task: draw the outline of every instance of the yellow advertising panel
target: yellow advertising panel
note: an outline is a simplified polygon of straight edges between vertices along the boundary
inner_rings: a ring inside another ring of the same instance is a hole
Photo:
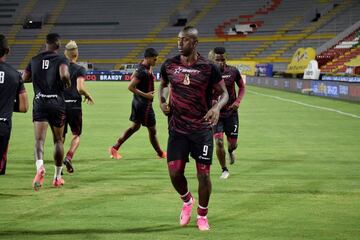
[[[288,64],[287,68],[286,73],[299,74],[304,73],[305,69],[307,68],[308,64],[310,61],[315,59],[316,53],[315,49],[311,48],[301,48],[297,49],[293,56],[291,61],[290,64]]]
[[[240,72],[242,74],[249,76],[255,76],[256,64],[256,62],[252,61],[242,61],[228,60],[227,63],[228,64],[236,67]]]
[[[354,67],[360,66],[360,55],[356,56],[358,57],[352,59],[348,62],[347,62],[343,65]]]

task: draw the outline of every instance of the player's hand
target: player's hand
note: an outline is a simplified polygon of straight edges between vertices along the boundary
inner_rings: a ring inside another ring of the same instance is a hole
[[[147,98],[149,100],[153,100],[155,92],[156,91],[152,91],[145,93],[145,98]]]
[[[239,103],[235,102],[229,107],[229,108],[234,111],[237,111],[239,107]]]
[[[71,82],[65,82],[64,85],[65,88],[67,89],[71,87]]]
[[[94,101],[90,95],[84,97],[84,102],[86,102],[88,104],[93,105],[94,103]]]
[[[215,126],[217,123],[219,119],[220,111],[220,110],[217,106],[213,106],[207,113],[204,117],[204,120],[208,122],[213,126]]]
[[[170,114],[170,108],[168,104],[166,103],[160,103],[160,107],[163,113],[167,116]]]

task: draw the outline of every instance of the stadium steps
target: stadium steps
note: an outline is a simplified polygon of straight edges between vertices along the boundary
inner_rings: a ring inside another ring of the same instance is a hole
[[[154,28],[147,34],[145,38],[152,40],[147,43],[138,44],[135,48],[130,51],[126,56],[114,62],[115,63],[114,69],[120,69],[120,68],[122,64],[131,63],[136,63],[141,55],[148,45],[148,43],[151,43],[153,39],[155,39],[158,35],[169,23],[169,17],[178,11],[182,10],[186,8],[190,2],[190,0],[182,0],[172,12],[157,24],[155,28]]]
[[[352,0],[345,0],[341,2],[341,4],[334,8],[326,14],[323,16],[317,21],[311,24],[306,28],[302,30],[300,36],[302,36],[295,41],[288,45],[283,47],[281,56],[284,56],[287,52],[294,53],[299,46],[299,43],[304,40],[307,39],[319,29],[327,24],[332,20],[339,14],[342,12],[346,11],[348,9],[352,6],[353,2]]]
[[[270,0],[272,1],[267,1],[265,5],[257,9],[254,13],[250,14],[249,13],[245,15],[239,15],[237,19],[232,18],[225,20],[219,25],[214,29],[215,34],[220,38],[227,38],[236,37],[234,38],[241,36],[245,37],[245,35],[238,35],[240,34],[234,35],[226,35],[225,33],[225,29],[238,23],[243,22],[243,19],[247,19],[247,23],[253,24],[251,23],[257,24],[258,28],[259,27],[261,26],[263,22],[261,22],[253,20],[257,15],[267,14],[274,10],[281,4],[282,0]]]
[[[204,6],[202,11],[198,14],[190,21],[188,25],[193,26],[197,26],[198,22],[204,18],[219,2],[219,0],[211,0]],[[175,46],[174,42],[172,42],[167,44],[160,50],[159,55],[159,59],[160,61],[164,61],[172,50],[173,49],[174,49],[176,45]]]
[[[335,45],[323,52],[319,54],[316,58],[319,63],[321,72],[330,73],[343,72],[345,68],[344,63],[349,61],[359,55],[360,55],[360,47],[359,42],[360,32],[360,28],[358,28],[340,41]],[[340,48],[344,42],[352,42],[355,44]]]
[[[350,61],[360,55],[360,45],[356,46],[358,47],[353,48],[336,58],[335,58],[331,61],[325,65],[321,67],[321,72],[328,73],[341,73],[345,72],[346,68],[345,63]]]
[[[26,4],[21,10],[19,14],[16,18],[9,31],[7,34],[7,37],[9,41],[9,45],[11,46],[16,38],[17,33],[22,29],[22,26],[24,22],[24,20],[32,11],[34,7],[37,2],[37,0],[29,0]]]
[[[59,0],[56,5],[49,19],[47,24],[44,24],[41,30],[38,34],[36,38],[42,41],[43,43],[45,39],[47,34],[51,31],[55,23],[61,12],[64,8],[67,2],[67,0]],[[31,58],[37,54],[40,50],[43,44],[35,43],[31,45],[31,47],[27,54],[20,65],[20,69],[25,69]]]
[[[282,26],[275,32],[275,36],[279,39],[283,39],[282,38],[289,30],[290,29],[297,24],[302,20],[302,17],[295,17],[295,18]],[[274,47],[274,43],[278,42],[275,40],[272,41],[268,41],[264,44],[258,48],[254,50],[255,51],[249,53],[250,55],[254,54],[256,54],[255,58],[256,57],[261,53],[268,49],[272,49],[271,53],[272,52],[273,52]],[[282,54],[275,53],[278,55],[269,55],[270,59],[269,60],[273,58],[273,57],[277,57],[281,55]],[[286,43],[287,44],[283,46],[286,47],[287,47],[289,43]],[[279,50],[282,51],[283,51],[283,49]],[[249,55],[248,56],[245,57],[248,57]]]

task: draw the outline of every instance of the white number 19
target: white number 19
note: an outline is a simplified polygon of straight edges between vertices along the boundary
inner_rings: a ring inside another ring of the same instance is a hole
[[[43,60],[42,63],[42,69],[48,69],[49,67],[49,60]]]

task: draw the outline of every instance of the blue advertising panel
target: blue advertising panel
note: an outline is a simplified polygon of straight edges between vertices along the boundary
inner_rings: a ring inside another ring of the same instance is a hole
[[[91,81],[130,81],[132,73],[120,71],[87,71],[87,73],[86,80]],[[155,76],[158,81],[160,78],[160,74],[158,73],[154,73]]]
[[[261,76],[272,77],[273,71],[273,65],[271,64],[257,64],[256,66],[256,70],[257,76]]]

